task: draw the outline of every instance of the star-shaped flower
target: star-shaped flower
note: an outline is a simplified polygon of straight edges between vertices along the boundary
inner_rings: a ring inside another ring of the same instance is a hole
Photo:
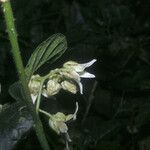
[[[76,118],[76,117],[78,110],[78,104],[76,101],[76,109],[74,113],[75,114],[72,114],[66,115],[61,112],[57,112],[56,114],[52,115],[51,116],[49,119],[49,124],[52,129],[58,134],[63,133],[67,134],[68,130],[68,128],[66,124],[66,122],[72,119],[73,120],[77,119]]]
[[[89,67],[95,63],[96,61],[96,59],[94,59],[91,61],[86,63],[80,64],[76,62],[72,61],[70,61],[66,62],[63,66],[67,71],[66,72],[62,72],[63,75],[68,78],[75,80],[77,84],[78,84],[80,89],[80,93],[83,94],[83,86],[81,82],[81,78],[95,78],[95,75],[85,71],[85,69]]]

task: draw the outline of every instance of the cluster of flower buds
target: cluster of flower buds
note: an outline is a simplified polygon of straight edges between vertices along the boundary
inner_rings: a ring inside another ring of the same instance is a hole
[[[47,77],[46,82],[47,80],[46,84],[44,81],[44,84],[42,88],[42,95],[46,97],[49,97],[57,94],[61,89],[65,90],[74,94],[76,94],[79,88],[80,93],[83,94],[83,86],[81,82],[81,78],[95,78],[95,75],[89,73],[85,71],[85,69],[91,66],[96,60],[97,59],[93,59],[92,61],[82,64],[72,61],[65,62],[62,68],[60,68],[53,70],[47,75],[45,76]],[[42,77],[38,75],[33,75],[28,85],[30,90],[33,102],[34,104],[38,95],[43,77]]]

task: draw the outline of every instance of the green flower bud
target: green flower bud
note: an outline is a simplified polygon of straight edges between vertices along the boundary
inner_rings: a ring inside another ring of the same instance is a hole
[[[63,133],[67,133],[68,129],[67,125],[63,122],[61,121],[54,121],[50,119],[49,120],[49,124],[52,129],[58,134]]]
[[[65,78],[70,80],[71,78],[71,80],[80,81],[80,77],[79,74],[72,70],[68,71],[63,70],[65,71],[61,71],[60,74]]]
[[[41,82],[40,77],[39,75],[34,75],[30,78],[32,79],[30,80],[28,85],[29,87],[30,93],[34,95],[38,95],[37,94],[39,91]]]
[[[87,68],[91,66],[96,60],[97,59],[93,59],[93,60],[83,64],[79,64],[79,63],[73,61],[69,61],[65,63],[64,63],[63,67],[65,68],[72,69],[79,73],[79,72],[83,72],[85,68]]]
[[[61,121],[65,122],[66,120],[66,115],[61,112],[57,112],[54,116],[53,114],[53,119],[57,121]]]
[[[72,69],[75,68],[79,67],[79,63],[78,63],[74,61],[69,61],[65,63],[64,63],[63,67],[66,68]]]
[[[75,94],[77,93],[77,88],[75,84],[76,83],[74,83],[70,81],[65,80],[65,81],[62,82],[61,85],[63,89],[72,93]]]
[[[52,129],[58,134],[62,133],[66,133],[68,130],[68,128],[66,124],[64,123],[68,120],[66,120],[67,115],[66,117],[63,113],[59,112],[54,115],[51,116],[53,117],[49,119],[49,124]]]
[[[52,96],[56,94],[60,91],[61,87],[61,86],[57,81],[53,80],[49,80],[47,84],[47,88],[46,92],[47,96]]]

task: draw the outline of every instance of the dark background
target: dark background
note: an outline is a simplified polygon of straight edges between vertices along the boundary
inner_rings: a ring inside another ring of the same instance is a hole
[[[52,65],[47,64],[40,68],[37,73],[44,74],[56,67],[60,67],[65,61],[74,60],[80,63],[84,63],[96,58],[97,61],[88,71],[96,75],[96,79],[86,79],[82,80],[84,87],[84,95],[72,95],[63,91],[58,95],[54,101],[50,101],[43,100],[42,107],[47,110],[54,113],[61,111],[68,113],[72,113],[75,108],[75,101],[78,101],[80,106],[77,121],[69,123],[69,132],[73,141],[70,145],[71,149],[76,150],[150,150],[150,56],[150,0],[144,0],[81,0],[10,0],[12,4],[22,57],[25,65],[34,49],[44,40],[55,33],[62,33],[66,36],[68,44],[68,49],[62,57]],[[5,26],[3,15],[1,9],[0,14],[0,81],[2,88],[0,96],[0,103],[4,105],[5,111],[0,114],[1,118],[0,128],[7,132],[0,135],[0,145],[9,145],[2,150],[17,149],[22,149],[27,150],[36,149],[40,149],[36,136],[31,127],[32,122],[30,117],[27,113],[23,119],[27,117],[29,122],[25,120],[20,124],[14,119],[8,120],[12,117],[16,118],[15,113],[20,120],[20,117],[15,110],[20,107],[8,93],[9,86],[14,83],[18,79],[13,60],[11,56],[11,50]],[[64,145],[63,136],[57,137],[49,128],[46,120],[41,116],[43,120],[45,129],[51,146],[56,150],[63,149]],[[25,128],[18,133],[20,126]]]

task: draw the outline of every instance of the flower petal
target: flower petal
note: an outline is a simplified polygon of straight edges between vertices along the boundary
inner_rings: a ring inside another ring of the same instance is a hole
[[[66,122],[72,119],[75,120],[76,120],[77,113],[79,108],[78,102],[76,102],[76,108],[74,113],[72,114],[67,115],[66,118],[65,122]]]
[[[67,133],[68,129],[67,125],[66,124],[66,123],[59,121],[57,121],[57,126],[61,134],[62,133]]]
[[[92,61],[82,64],[80,64],[84,69],[91,66],[93,64],[98,60],[94,59]]]
[[[78,82],[79,87],[81,95],[82,93],[83,95],[83,86],[81,82]]]
[[[85,71],[81,74],[80,73],[80,77],[83,78],[95,78],[95,75]]]
[[[37,98],[38,95],[31,94],[31,96],[33,104],[35,104],[35,102]]]
[[[79,108],[78,102],[76,102],[76,107],[75,111],[73,115],[73,120],[76,120],[77,113]]]
[[[67,71],[63,71],[59,73],[64,77],[68,79],[78,80],[79,81],[80,80],[80,76],[79,75],[76,71],[72,70],[69,71],[65,72]]]
[[[42,93],[43,96],[47,98],[48,98],[48,96],[46,90],[44,89]]]
[[[77,93],[77,88],[75,83],[70,81],[65,80],[65,81],[62,82],[61,85],[63,89],[72,93],[75,94]]]

